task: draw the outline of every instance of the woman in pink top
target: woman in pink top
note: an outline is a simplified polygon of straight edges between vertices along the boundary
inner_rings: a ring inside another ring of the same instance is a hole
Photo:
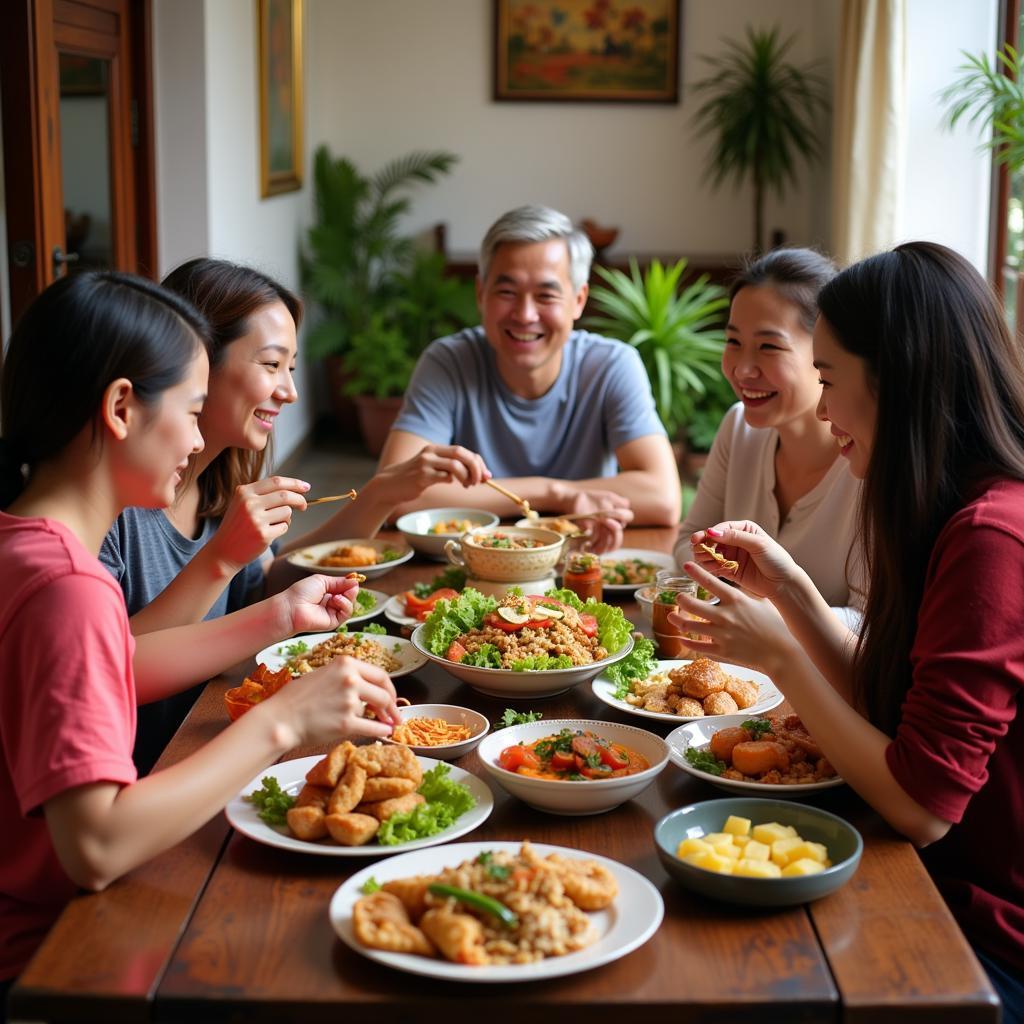
[[[137,782],[131,755],[137,704],[156,700],[197,682],[298,631],[333,629],[350,615],[357,585],[346,579],[312,576],[273,598],[223,618],[132,638],[121,590],[96,558],[104,536],[124,506],[168,506],[191,456],[204,446],[197,425],[207,387],[206,323],[185,301],[146,280],[118,273],[84,273],[55,282],[33,303],[11,337],[0,387],[0,580],[0,816],[5,828],[5,855],[0,861],[0,983],[19,973],[63,906],[78,888],[97,890],[194,831],[222,809],[247,781],[297,745],[334,741],[341,735],[384,736],[397,718],[393,686],[383,670],[342,658],[280,690],[186,760]],[[379,721],[362,718],[364,703],[374,709]]]
[[[707,654],[762,668],[774,678],[842,777],[894,827],[924,849],[921,855],[1003,999],[1006,1022],[1024,1018],[1024,737],[1024,353],[1008,332],[1002,309],[985,282],[963,257],[940,245],[917,241],[866,260],[843,272],[821,291],[813,352],[823,388],[818,410],[854,474],[865,482],[860,517],[870,577],[862,632],[854,638],[842,628],[808,578],[783,548],[751,522],[722,522],[691,537],[697,562],[686,563],[697,579],[722,599],[716,608],[681,598],[680,604],[709,618]],[[740,566],[734,575],[724,571],[699,545],[711,539]],[[740,588],[726,586],[706,570],[739,582]]]

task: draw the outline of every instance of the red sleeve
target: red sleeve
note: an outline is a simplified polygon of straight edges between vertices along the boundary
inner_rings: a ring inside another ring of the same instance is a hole
[[[132,759],[136,714],[132,660],[134,645],[121,595],[112,582],[84,574],[64,575],[34,593],[13,618],[5,635],[5,671],[13,672],[19,684],[3,687],[3,745],[21,813],[25,816],[54,796],[76,786],[99,781],[131,783],[138,777]]]
[[[959,823],[972,796],[984,785],[988,777],[987,764],[998,740],[1005,735],[1013,719],[1024,677],[1024,542],[1012,532],[966,519],[952,525],[940,535],[930,564],[911,656],[913,682],[905,700],[896,737],[886,751],[887,763],[895,778],[913,799],[937,816],[952,823]]]

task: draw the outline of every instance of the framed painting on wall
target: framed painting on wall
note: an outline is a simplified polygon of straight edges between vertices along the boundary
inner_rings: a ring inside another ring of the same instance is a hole
[[[680,28],[680,0],[495,0],[495,73],[494,96],[496,100],[552,100],[557,101],[678,102]]]
[[[258,63],[260,106],[260,164],[261,196],[265,197],[302,188],[302,128],[303,122],[302,87],[302,0],[257,0],[259,58]]]

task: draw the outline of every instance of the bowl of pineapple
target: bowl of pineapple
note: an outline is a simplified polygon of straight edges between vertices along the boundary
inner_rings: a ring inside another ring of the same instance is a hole
[[[706,801],[672,811],[658,822],[653,833],[658,855],[667,872],[685,887],[709,897],[746,906],[782,907],[806,903],[834,892],[856,872],[864,844],[858,831],[843,819],[819,808],[787,801],[749,797]]]

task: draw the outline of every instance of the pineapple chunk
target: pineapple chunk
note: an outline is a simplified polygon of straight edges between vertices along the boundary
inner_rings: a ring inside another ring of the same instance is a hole
[[[770,861],[771,849],[767,844],[751,839],[742,849],[743,858],[750,860],[763,861]]]
[[[684,859],[688,854],[695,853],[706,853],[712,851],[712,847],[701,838],[687,838],[680,842],[676,852],[677,857]]]
[[[690,854],[683,858],[685,862],[702,869],[722,874],[732,874],[734,862],[729,858],[719,856],[715,851],[705,853],[696,853]]]
[[[746,818],[730,815],[727,819],[723,828],[723,832],[736,836],[748,836],[751,828],[751,820]]]
[[[740,848],[734,845],[721,844],[713,848],[715,853],[720,856],[725,857],[733,860],[737,860],[741,858],[742,852]]]
[[[736,863],[733,873],[737,876],[764,878],[780,878],[783,870],[777,865],[767,860],[756,860],[744,858]]]
[[[789,858],[789,862],[805,858],[817,861],[823,864],[827,861],[827,850],[824,844],[803,840],[800,845],[790,851]]]
[[[823,864],[819,861],[808,858],[801,858],[786,865],[782,870],[782,877],[802,876],[811,875],[821,872],[825,869]]]
[[[736,847],[742,849],[749,843],[753,841],[749,835],[733,835],[733,843]]]
[[[789,826],[784,826],[776,822],[754,825],[751,834],[752,838],[770,846],[774,841],[785,838],[796,837],[796,830]]]
[[[798,836],[774,840],[771,844],[771,860],[783,868],[792,861],[799,858],[792,852],[798,850],[803,846],[805,842]]]
[[[715,832],[706,834],[702,839],[713,847],[723,845],[733,845],[733,836],[725,832]]]

